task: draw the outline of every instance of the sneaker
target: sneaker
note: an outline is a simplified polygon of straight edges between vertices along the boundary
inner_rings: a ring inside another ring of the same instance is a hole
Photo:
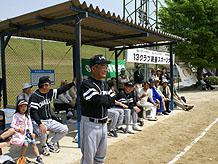
[[[191,108],[192,110],[194,106],[192,105],[187,107],[187,111],[191,110]]]
[[[126,133],[126,131],[123,127],[119,127],[118,129],[117,127],[117,131],[120,132],[121,130],[122,133]]]
[[[47,146],[49,146],[49,151],[53,153],[59,153],[60,151],[60,150],[57,146],[56,144],[51,143]]]
[[[194,105],[186,105],[186,106],[185,110],[188,111],[192,109],[193,109]]]
[[[135,126],[136,127],[131,128],[135,131],[142,131],[142,130]]]
[[[162,112],[158,112],[157,115],[158,116],[163,116]]]
[[[108,118],[107,123],[108,125],[111,124],[112,120],[111,118]]]
[[[151,115],[149,115],[145,117],[148,119],[151,118]]]
[[[134,134],[136,134],[130,130],[127,130],[126,128],[125,133]]]
[[[72,118],[73,116],[73,115],[72,111],[69,111],[66,116],[69,118]]]
[[[69,119],[65,122],[68,124],[73,124],[77,122],[78,121],[71,119]]]
[[[159,119],[155,118],[149,118],[148,121],[157,121]]]
[[[66,115],[67,120],[72,119],[73,118],[73,114],[72,111],[69,111]]]
[[[47,146],[43,146],[42,149],[42,154],[45,156],[49,156],[50,155],[49,148]]]
[[[73,141],[74,143],[78,143],[78,133],[74,138],[73,136]]]
[[[139,121],[139,126],[142,126],[140,127],[144,126],[144,121]]]
[[[36,159],[36,163],[39,164],[44,164],[44,163],[41,157],[39,155]]]
[[[168,115],[170,114],[164,111],[165,112],[161,112],[163,113],[161,114]]]
[[[118,135],[116,131],[114,130],[110,130],[108,133],[108,135],[114,137],[118,137]]]

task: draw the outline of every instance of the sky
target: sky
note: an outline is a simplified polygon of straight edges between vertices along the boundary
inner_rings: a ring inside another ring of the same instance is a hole
[[[68,1],[66,0],[1,0],[0,5],[0,20],[3,20],[11,18],[31,12],[47,7],[57,4],[62,3]],[[114,12],[117,14],[123,15],[122,14],[122,7],[123,0],[85,0],[87,4],[93,4],[94,8],[95,6],[99,6],[101,9],[105,9],[105,10]],[[83,0],[80,0],[80,2],[83,2]]]
[[[15,17],[21,15],[31,12],[48,7],[54,5],[68,1],[69,0],[1,0],[0,5],[0,19],[1,21],[7,19]],[[107,11],[114,12],[122,17],[123,9],[123,0],[85,0],[87,4],[93,4],[94,7],[99,6],[100,9],[104,9]],[[149,0],[151,8],[153,5],[151,0],[150,1]],[[160,3],[163,4],[163,1],[165,0],[159,0]],[[84,0],[80,0],[81,4]],[[126,2],[129,2],[131,0],[126,0]],[[139,4],[140,1],[141,0],[137,0]],[[130,7],[127,8],[131,8],[131,6],[129,5]],[[152,7],[151,10],[152,12]]]

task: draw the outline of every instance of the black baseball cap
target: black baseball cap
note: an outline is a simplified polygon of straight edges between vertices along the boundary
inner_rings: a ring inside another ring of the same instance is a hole
[[[23,105],[28,105],[28,102],[24,99],[18,101],[18,106]]]
[[[95,65],[96,64],[109,64],[112,62],[107,60],[106,59],[103,55],[96,55],[94,56],[91,58],[90,57],[90,62],[89,66],[91,67]]]
[[[47,83],[51,84],[51,82],[49,78],[49,76],[43,76],[39,78],[38,87],[42,86],[43,84]]]
[[[154,83],[154,79],[150,78],[149,81],[149,83]]]
[[[129,82],[124,83],[124,87],[125,86],[133,87],[134,85],[135,84],[131,81],[127,81]]]

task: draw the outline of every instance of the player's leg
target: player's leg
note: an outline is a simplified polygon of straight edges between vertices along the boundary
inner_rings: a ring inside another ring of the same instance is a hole
[[[101,139],[99,145],[97,148],[97,150],[96,154],[94,158],[94,164],[100,164],[104,163],[104,160],[106,156],[107,148],[107,128],[106,124],[102,124],[101,127],[102,125],[102,129],[100,129],[104,132],[101,132],[101,136],[102,134]]]
[[[81,121],[81,151],[82,153],[81,164],[89,164],[94,163],[94,159],[97,151],[97,147],[99,144],[101,140],[102,135],[102,131],[101,124],[99,124],[88,121],[87,117],[82,116]],[[106,128],[106,136],[107,134],[107,126]]]

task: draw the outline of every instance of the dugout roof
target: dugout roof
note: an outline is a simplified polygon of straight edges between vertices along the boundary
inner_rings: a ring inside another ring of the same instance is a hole
[[[22,37],[42,39],[66,42],[66,43],[71,44],[73,43],[75,32],[75,24],[73,20],[78,14],[82,13],[86,13],[87,17],[82,20],[81,25],[81,32],[82,36],[81,38],[82,44],[97,46],[101,47],[112,48],[119,46],[129,46],[148,43],[171,41],[175,41],[182,40],[180,37],[164,32],[144,26],[139,25],[122,18],[118,15],[115,15],[115,13],[107,12],[104,9],[100,10],[98,6],[94,8],[92,5],[87,6],[86,2],[80,3],[79,0],[72,0],[50,7],[33,12],[20,16],[2,21],[0,24],[0,35],[3,36],[10,36],[10,35]]]

